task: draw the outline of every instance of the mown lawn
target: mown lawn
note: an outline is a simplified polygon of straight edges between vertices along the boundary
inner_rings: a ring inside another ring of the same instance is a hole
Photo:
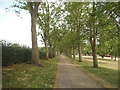
[[[118,61],[115,61],[110,58],[105,58],[97,57],[98,61],[100,67],[105,67],[105,68],[118,70]],[[92,56],[83,56],[84,61],[91,61],[92,63],[93,59],[92,61]]]
[[[117,88],[118,86],[118,70],[110,69],[104,67],[94,68],[92,67],[92,63],[93,62],[89,61],[78,62],[78,60],[71,59],[72,63],[76,64],[77,66],[90,76],[94,79],[100,84],[104,87],[107,88]]]
[[[56,77],[56,75],[58,67],[59,58],[57,57],[52,59],[51,59],[47,61],[45,60],[41,60],[42,63],[44,67],[41,67],[29,64],[19,64],[4,68],[3,67],[2,74],[2,80],[3,78],[2,82],[3,88],[53,88],[55,83]]]

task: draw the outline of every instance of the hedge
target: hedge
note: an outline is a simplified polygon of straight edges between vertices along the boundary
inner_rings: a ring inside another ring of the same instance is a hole
[[[20,44],[15,44],[8,42],[4,40],[0,40],[0,44],[2,44],[2,66],[6,66],[16,64],[24,63],[31,62],[32,56],[32,49],[24,45],[25,46],[18,45]],[[41,59],[45,59],[46,54],[45,53],[45,47],[40,47],[39,49],[38,47],[39,53],[39,58]]]
[[[17,44],[13,44],[5,41],[6,40],[1,40],[0,42],[2,45],[2,66],[6,66],[14,64],[22,63],[26,62],[30,62],[31,61],[31,57],[32,53],[30,48],[26,46],[21,46]]]

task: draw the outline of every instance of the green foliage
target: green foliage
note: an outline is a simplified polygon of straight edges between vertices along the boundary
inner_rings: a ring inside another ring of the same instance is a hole
[[[118,14],[119,10],[117,9],[118,7],[118,3],[116,2],[98,2],[94,3],[94,5],[95,9],[93,14],[93,12],[92,8],[94,7],[88,7],[88,12],[87,10],[88,17],[87,15],[85,24],[86,26],[84,32],[85,30],[86,39],[90,40],[93,34],[93,33],[89,32],[95,29],[96,31],[96,35],[97,45],[96,43],[97,50],[97,54],[98,54],[103,57],[107,54],[109,54],[115,56],[116,56],[118,52],[117,47],[118,49],[118,36],[119,34],[117,26],[116,18]],[[94,26],[93,24],[94,21]],[[93,17],[94,15],[94,19]],[[92,6],[92,3],[91,4]]]
[[[54,86],[54,82],[55,84],[56,77],[58,66],[58,62],[59,62],[58,58],[55,58],[51,59],[49,61],[41,60],[41,61],[44,66],[43,68],[33,65],[26,64],[22,64],[14,65],[4,69],[3,67],[3,74],[1,75],[3,75],[2,79],[3,77],[2,87],[5,88],[53,88]]]
[[[5,41],[3,40],[0,41],[0,42],[2,45],[2,65],[5,66],[6,66],[19,63],[30,62],[31,60],[31,49],[29,47],[25,46],[21,46],[17,44],[13,44]]]
[[[82,51],[82,53],[89,55],[93,54],[92,53],[91,46],[90,48],[90,44],[87,40],[83,45],[82,48],[83,46]]]
[[[59,29],[58,28],[60,24],[59,23],[61,20],[60,21],[62,12],[61,7],[61,5],[59,5],[56,3],[48,2],[50,3],[46,2],[42,2],[40,5],[39,10],[40,13],[38,15],[37,24],[38,24],[41,31],[37,33],[39,34],[37,35],[41,35],[43,41],[45,45],[45,47],[49,48],[48,47],[52,48],[48,50],[50,53],[50,50],[51,50],[53,51],[51,52],[54,53],[55,49],[58,48],[59,47],[60,35],[59,35],[61,30]],[[42,30],[42,34],[41,32]],[[52,50],[52,49],[54,49],[54,50]]]
[[[31,62],[32,54],[31,48],[30,48],[26,46],[21,46],[18,44],[13,44],[8,42],[4,40],[1,40],[0,42],[2,45],[2,65],[5,66],[16,64],[23,63],[28,63],[26,62],[30,63]],[[46,56],[45,51],[45,47],[40,47],[39,50],[39,59],[45,59]]]
[[[46,48],[43,47],[39,48],[39,58],[41,59],[45,59],[46,55],[45,49]]]
[[[39,59],[46,59],[46,54],[45,47],[39,47]],[[49,57],[50,59],[50,48],[48,48],[49,53],[48,51]]]

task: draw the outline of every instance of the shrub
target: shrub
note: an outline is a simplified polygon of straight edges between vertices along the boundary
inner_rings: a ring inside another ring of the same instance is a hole
[[[14,64],[24,63],[31,62],[32,54],[32,52],[31,48],[30,48],[26,46],[20,46],[19,44],[15,44],[8,42],[4,40],[0,40],[0,44],[2,44],[2,66],[6,66]],[[41,59],[45,59],[46,55],[45,51],[45,47],[40,47],[39,50],[39,58]]]
[[[46,55],[45,48],[44,47],[40,47],[39,50],[39,58],[41,59],[45,59]]]
[[[45,47],[39,47],[39,58],[42,59],[46,59],[46,52]],[[48,54],[50,59],[50,48],[48,46],[48,52],[49,50]]]
[[[21,46],[17,44],[13,44],[8,42],[4,40],[1,40],[0,42],[2,45],[2,66],[6,66],[14,64],[22,63],[26,62],[30,62],[31,60],[32,55],[31,48],[30,48],[26,46]]]

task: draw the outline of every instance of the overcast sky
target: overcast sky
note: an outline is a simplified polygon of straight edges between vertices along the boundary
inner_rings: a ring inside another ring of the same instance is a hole
[[[18,17],[15,13],[15,12],[12,11],[6,12],[5,8],[7,8],[12,5],[12,0],[0,0],[0,39],[9,41],[13,43],[23,44],[29,46],[29,47],[33,46],[31,44],[31,31],[30,26],[31,28],[31,23],[30,14],[26,11],[22,11],[21,14],[22,18]],[[38,37],[38,45],[39,47],[44,46],[42,43],[41,41],[40,43],[40,37]]]

